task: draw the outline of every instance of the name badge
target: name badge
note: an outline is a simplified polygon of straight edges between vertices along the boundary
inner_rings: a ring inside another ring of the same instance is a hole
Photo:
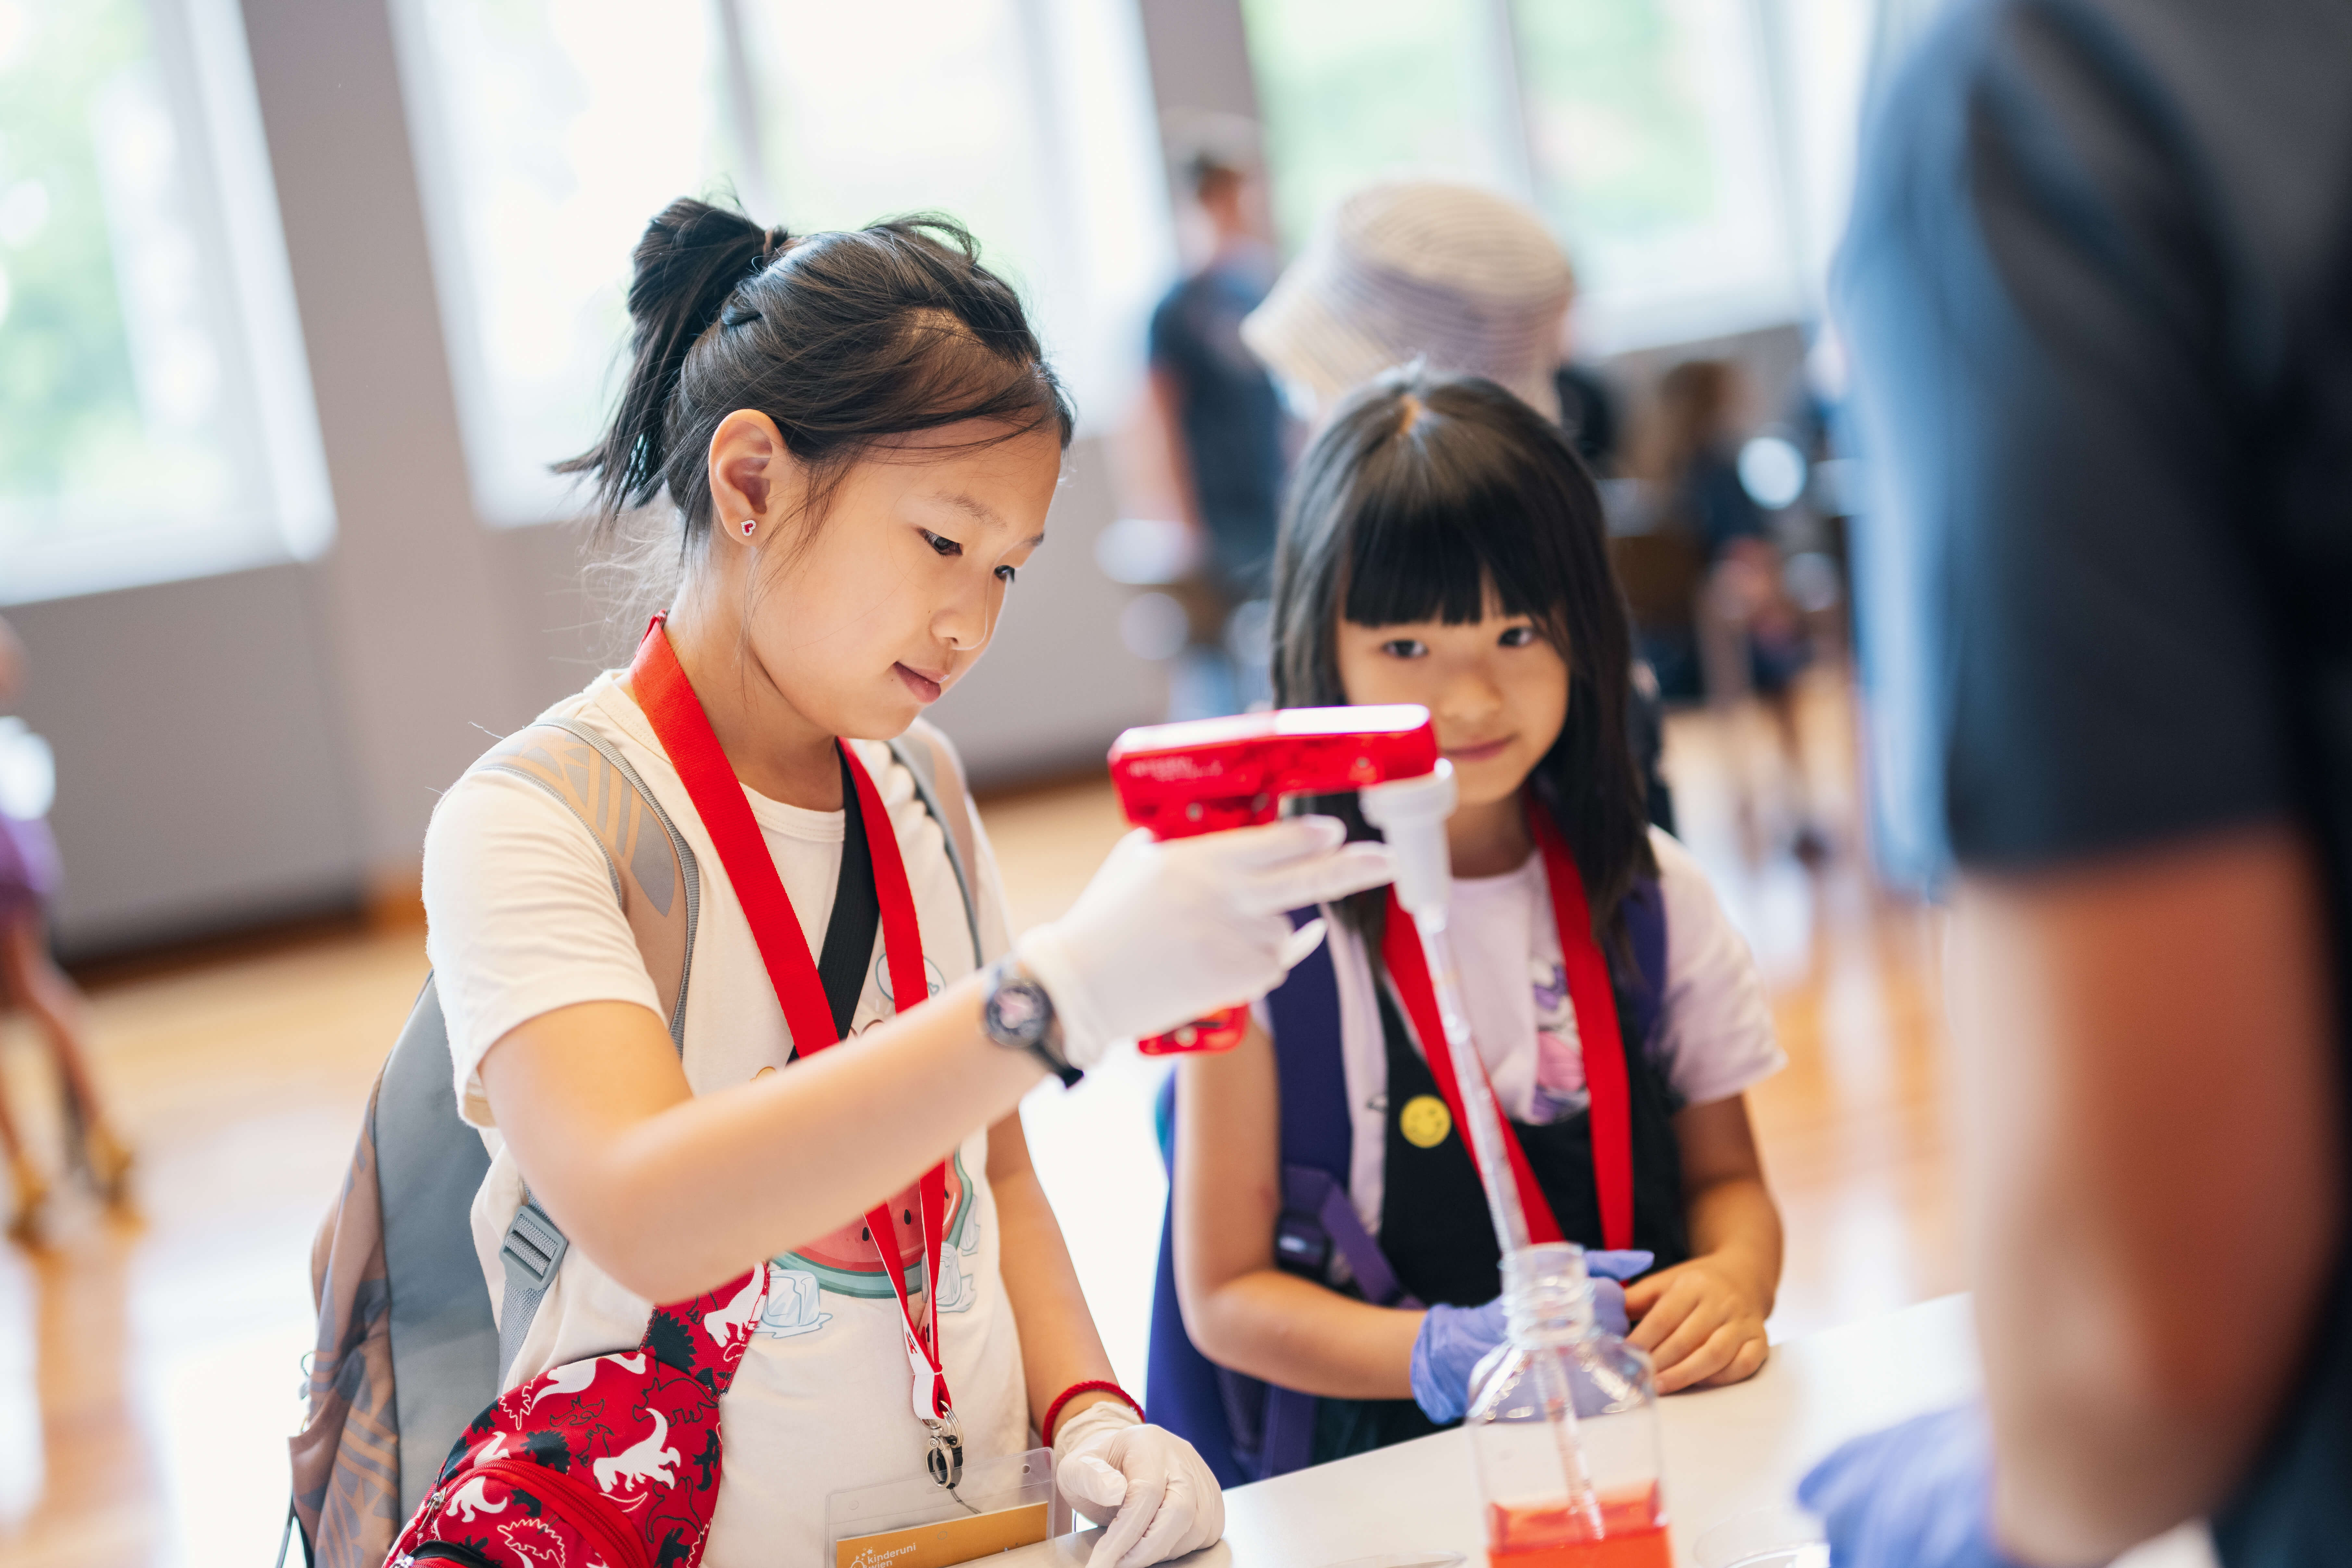
[[[1052,1451],[1042,1447],[1019,1455],[965,1462],[960,1482],[951,1489],[941,1488],[927,1476],[834,1493],[827,1500],[827,1568],[948,1568],[1042,1542],[1073,1529],[1072,1514],[1054,1486]]]

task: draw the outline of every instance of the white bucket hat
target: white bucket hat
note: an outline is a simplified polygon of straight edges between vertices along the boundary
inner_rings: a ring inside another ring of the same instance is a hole
[[[1475,187],[1443,182],[1395,182],[1366,186],[1341,202],[1241,329],[1245,343],[1279,375],[1304,384],[1324,408],[1391,365],[1421,358],[1435,372],[1477,374],[1499,383],[1550,418],[1560,413],[1552,377],[1559,354],[1559,331],[1575,287],[1567,256],[1537,214],[1516,201]]]

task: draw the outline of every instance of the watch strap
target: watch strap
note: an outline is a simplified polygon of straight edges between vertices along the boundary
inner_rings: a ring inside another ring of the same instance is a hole
[[[1052,1032],[1051,995],[1009,955],[991,965],[982,1011],[982,1030],[993,1043],[1011,1048],[1023,1049],[1036,1057],[1067,1088],[1075,1087],[1084,1078],[1084,1071],[1072,1066],[1054,1049],[1045,1037]],[[1048,1009],[1047,1030],[1033,1040],[1011,1037],[998,1033],[993,1026],[996,997],[1001,987],[1014,977],[1039,994]]]

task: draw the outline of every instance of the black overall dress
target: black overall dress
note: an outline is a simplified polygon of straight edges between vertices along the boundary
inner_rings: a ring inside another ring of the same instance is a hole
[[[1483,1189],[1459,1126],[1422,1148],[1404,1130],[1407,1108],[1440,1090],[1384,979],[1377,986],[1387,1066],[1384,1169],[1379,1243],[1406,1292],[1430,1305],[1482,1306],[1501,1293],[1500,1254]],[[1628,994],[1628,966],[1612,955],[1611,969],[1617,997],[1621,1040],[1625,1050],[1634,1179],[1634,1247],[1656,1254],[1655,1268],[1674,1266],[1690,1256],[1673,1116],[1682,1107],[1661,1066],[1641,1042],[1622,1037],[1634,1018],[1654,1011],[1635,1006]],[[1591,1152],[1590,1110],[1542,1126],[1511,1124],[1565,1239],[1599,1249],[1603,1244]],[[1312,1460],[1322,1463],[1442,1430],[1412,1401],[1324,1399],[1318,1402]]]

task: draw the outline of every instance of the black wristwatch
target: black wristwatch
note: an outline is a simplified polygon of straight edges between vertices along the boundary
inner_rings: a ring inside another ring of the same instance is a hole
[[[1012,958],[1001,959],[990,971],[982,1016],[983,1030],[995,1044],[1035,1055],[1067,1087],[1074,1087],[1084,1076],[1082,1071],[1070,1066],[1058,1050],[1059,1036],[1052,1000],[1043,987],[1022,972]]]

